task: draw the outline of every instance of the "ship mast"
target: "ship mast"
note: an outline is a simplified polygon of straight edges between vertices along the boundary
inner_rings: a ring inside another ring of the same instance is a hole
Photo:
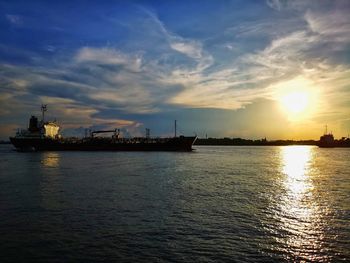
[[[175,119],[174,126],[175,138],[177,135],[177,122]]]
[[[42,104],[41,108],[42,114],[42,123],[44,123],[44,119],[45,113],[47,110],[47,104]]]

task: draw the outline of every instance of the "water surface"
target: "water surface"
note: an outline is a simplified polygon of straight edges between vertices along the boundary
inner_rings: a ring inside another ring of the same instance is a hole
[[[1,262],[88,262],[115,261],[121,262],[142,261],[155,262],[214,261],[248,262],[313,261],[350,261],[350,149],[322,149],[310,146],[266,147],[197,147],[194,153],[160,152],[63,152],[17,153],[8,145],[1,145],[0,150],[0,234]]]

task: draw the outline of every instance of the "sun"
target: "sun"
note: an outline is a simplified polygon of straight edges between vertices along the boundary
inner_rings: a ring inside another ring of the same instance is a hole
[[[297,91],[293,92],[290,92],[286,94],[281,97],[281,103],[287,112],[294,115],[303,113],[307,108],[309,104],[309,94],[305,91]]]
[[[277,83],[271,86],[273,98],[278,102],[279,106],[279,110],[288,121],[295,123],[301,123],[312,122],[315,115],[319,112],[320,108],[320,103],[322,86],[320,86],[316,83],[309,79],[304,78],[302,75],[293,79]]]

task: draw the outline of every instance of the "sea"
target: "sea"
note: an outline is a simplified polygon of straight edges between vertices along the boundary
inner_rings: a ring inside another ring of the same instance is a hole
[[[0,262],[296,262],[350,262],[350,148],[320,148],[313,146],[195,146],[194,152],[45,152],[23,153],[16,152],[11,145],[0,145]]]

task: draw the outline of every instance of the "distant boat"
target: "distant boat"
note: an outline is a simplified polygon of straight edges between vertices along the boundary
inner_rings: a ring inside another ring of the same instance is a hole
[[[324,148],[343,147],[350,147],[350,138],[343,137],[342,139],[338,140],[334,139],[334,137],[332,133],[327,133],[327,131],[326,130],[325,134],[320,137],[320,140],[319,140],[317,145],[320,147]]]
[[[176,136],[176,127],[175,130],[175,136],[167,138],[151,138],[149,135],[149,130],[147,129],[146,137],[122,138],[119,133],[119,129],[96,131],[91,132],[90,135],[83,138],[63,138],[59,133],[60,128],[57,122],[44,122],[44,113],[47,109],[45,104],[42,107],[42,120],[39,122],[37,117],[31,116],[29,123],[29,128],[26,130],[21,130],[17,132],[16,136],[10,138],[11,143],[15,146],[18,151],[193,151],[192,146],[197,138],[197,136],[192,136],[188,137],[182,136]],[[108,138],[104,137],[97,137],[93,135],[101,133],[112,133],[112,136]]]
[[[334,136],[331,134],[325,134],[321,136],[319,141],[318,144],[319,147],[335,147],[335,143]]]

